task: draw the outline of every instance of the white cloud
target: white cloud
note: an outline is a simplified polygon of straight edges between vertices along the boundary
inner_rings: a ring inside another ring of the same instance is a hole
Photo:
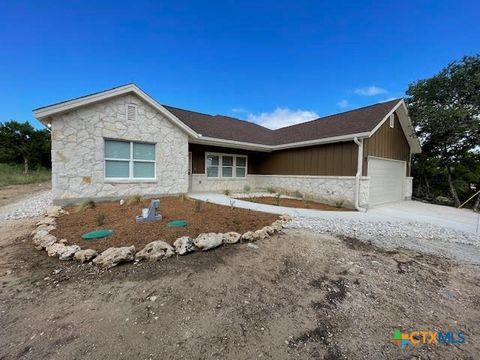
[[[316,112],[307,110],[292,110],[288,108],[283,108],[278,107],[274,111],[270,112],[263,112],[259,114],[248,114],[248,120],[256,123],[262,126],[272,129],[276,129],[287,126],[301,123],[315,119],[319,118],[319,116]]]
[[[387,91],[386,89],[375,86],[367,86],[369,87],[359,88],[354,91],[354,92],[359,95],[364,96],[373,96],[381,94],[387,93]]]
[[[231,111],[234,113],[249,113],[246,109],[242,108],[233,108]]]
[[[349,100],[343,99],[338,102],[337,101],[337,106],[338,106],[343,109],[350,107],[350,105],[348,101]]]

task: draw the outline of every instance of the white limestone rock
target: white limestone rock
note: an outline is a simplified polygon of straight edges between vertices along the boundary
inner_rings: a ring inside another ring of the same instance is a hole
[[[47,247],[46,250],[49,257],[58,257],[59,255],[59,253],[63,252],[65,246],[64,244],[56,243],[55,243],[50,246]]]
[[[56,242],[57,238],[56,237],[45,232],[39,232],[34,236],[33,241],[34,245],[37,250],[42,250],[52,245]]]
[[[240,241],[242,235],[236,232],[229,232],[224,234],[224,243],[231,244],[232,244],[236,243]]]
[[[282,231],[283,227],[282,222],[277,220],[273,223],[272,223],[271,227],[273,228],[275,232],[279,232]]]
[[[273,235],[275,232],[274,228],[271,226],[265,226],[262,230],[266,232],[269,235]]]
[[[128,262],[133,261],[135,257],[135,249],[134,245],[129,247],[123,247],[117,248],[113,247],[109,248],[96,257],[93,261],[96,265],[106,268],[111,268],[120,264]]]
[[[252,241],[256,241],[265,239],[265,238],[269,237],[268,233],[263,229],[261,229],[254,232],[252,237]]]
[[[80,251],[82,249],[77,245],[73,245],[65,246],[64,244],[64,248],[63,251],[59,252],[59,259],[63,261],[68,260],[72,260],[76,252]]]
[[[188,236],[184,236],[177,239],[176,239],[173,245],[175,249],[175,252],[180,255],[184,255],[191,252],[195,251],[195,246],[192,239]]]
[[[39,226],[31,232],[31,235],[34,236],[38,233],[43,231],[49,233],[57,228],[53,225],[46,225],[44,224]]]
[[[254,233],[252,231],[248,231],[246,232],[241,236],[241,240],[246,241],[253,241],[253,237]]]
[[[90,249],[85,249],[83,250],[79,250],[79,251],[75,253],[74,258],[77,261],[81,263],[89,262],[91,260],[95,258],[98,254],[96,250]]]
[[[158,240],[159,241],[154,241],[148,244],[140,251],[136,254],[135,259],[141,261],[141,260],[156,261],[173,256],[175,252],[174,248],[164,241]]]
[[[194,241],[194,245],[198,248],[204,251],[206,251],[217,247],[222,245],[224,240],[224,238],[223,234],[215,233],[203,233],[198,236]]]
[[[50,205],[52,206],[48,206],[46,212],[47,217],[50,217],[55,218],[59,216],[62,212],[62,208],[60,206]]]

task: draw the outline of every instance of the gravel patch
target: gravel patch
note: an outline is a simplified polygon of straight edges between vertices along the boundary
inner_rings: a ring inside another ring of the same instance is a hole
[[[27,198],[6,206],[0,208],[0,220],[14,220],[26,218],[31,218],[40,216],[44,214],[48,206],[52,204],[52,198],[51,191],[46,191],[37,195]]]
[[[324,233],[350,237],[388,249],[404,248],[454,258],[476,264],[480,264],[480,235],[426,223],[414,222],[391,221],[348,219],[338,217],[334,218],[296,218],[287,226],[290,228],[307,229],[317,233]]]

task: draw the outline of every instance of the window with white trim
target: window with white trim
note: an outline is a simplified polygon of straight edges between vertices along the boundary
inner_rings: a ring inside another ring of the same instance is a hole
[[[395,122],[395,115],[393,114],[391,114],[389,118],[389,122],[390,128],[394,128]]]
[[[242,178],[246,177],[247,173],[247,156],[239,155],[227,154],[207,153],[205,162],[206,172],[207,177],[212,178]]]
[[[156,178],[156,167],[155,144],[148,143],[114,140],[105,139],[104,157],[105,163],[105,179],[130,180],[151,180]]]

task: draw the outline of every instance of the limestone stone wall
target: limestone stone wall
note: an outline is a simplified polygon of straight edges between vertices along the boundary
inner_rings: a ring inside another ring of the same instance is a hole
[[[292,175],[288,176],[268,175],[252,175],[256,189],[265,189],[272,186],[276,189],[284,189],[288,191],[299,191],[308,197],[330,204],[334,205],[338,202],[343,202],[343,206],[354,207],[354,197],[355,177],[345,176],[296,176]],[[362,177],[360,185],[360,204],[364,205],[368,203],[369,177]]]
[[[125,95],[83,107],[73,111],[56,116],[52,120],[52,188],[54,203],[64,204],[92,198],[119,198],[134,194],[149,196],[188,192],[188,135],[157,111],[134,95]],[[149,181],[130,180],[112,182],[104,177],[104,138],[123,140],[148,142],[156,144],[156,179]],[[126,119],[126,104],[137,104],[137,117],[135,121]]]
[[[278,191],[283,190],[291,192],[298,191],[310,198],[334,205],[338,202],[343,201],[344,206],[354,207],[354,195],[355,177],[315,176],[275,175],[249,175],[244,179],[216,179],[208,178],[202,174],[196,174],[192,176],[192,182],[191,191],[196,192],[221,192],[227,189],[233,192],[242,192],[245,185],[249,185],[252,191],[266,191],[267,188],[272,187]],[[368,202],[369,196],[369,185],[370,181],[368,177],[362,177],[360,184],[360,204],[365,206]]]
[[[403,188],[404,198],[406,200],[411,200],[412,195],[413,177],[406,177],[404,180]]]
[[[223,179],[207,178],[207,176],[203,174],[193,174],[192,178],[190,191],[195,192],[216,192],[220,193],[226,190],[233,192],[238,192],[243,191],[245,185],[249,185],[253,191],[254,187],[253,180],[251,176],[247,176],[247,178],[239,178]]]

